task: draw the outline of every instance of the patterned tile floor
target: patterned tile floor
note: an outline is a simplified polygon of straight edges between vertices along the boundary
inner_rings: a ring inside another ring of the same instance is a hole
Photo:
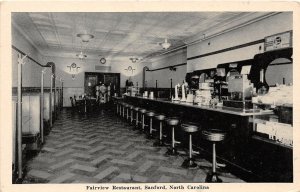
[[[185,154],[175,157],[168,157],[164,155],[168,147],[152,147],[154,140],[146,140],[144,135],[132,130],[132,127],[108,111],[102,111],[96,114],[87,116],[77,114],[68,110],[63,110],[59,118],[54,124],[52,131],[46,138],[46,142],[43,146],[41,152],[33,158],[27,162],[27,173],[24,179],[23,183],[113,183],[140,182],[155,183],[160,182],[164,183],[173,182],[171,183],[182,182],[186,183],[193,182],[198,182],[203,183],[211,163],[203,159],[197,159],[197,163],[208,168],[204,168],[192,170],[181,168],[181,164],[185,158]],[[221,174],[220,178],[225,182],[245,182],[228,172]]]

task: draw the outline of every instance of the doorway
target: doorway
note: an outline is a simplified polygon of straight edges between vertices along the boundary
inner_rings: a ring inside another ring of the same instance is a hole
[[[115,93],[119,94],[120,90],[120,73],[105,73],[89,72],[85,72],[85,78],[84,87],[85,93],[89,96],[96,97],[96,86],[99,85],[100,82],[105,84],[105,86],[109,86],[110,84],[111,90],[111,96],[115,94]]]

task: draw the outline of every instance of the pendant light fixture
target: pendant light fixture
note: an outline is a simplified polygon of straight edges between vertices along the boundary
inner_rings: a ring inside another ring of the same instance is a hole
[[[82,42],[86,43],[90,41],[89,40],[94,38],[94,35],[85,33],[80,33],[82,34],[77,34],[77,37],[81,38]]]
[[[135,57],[130,57],[132,58],[128,58],[133,62],[131,63],[136,63],[139,59]]]

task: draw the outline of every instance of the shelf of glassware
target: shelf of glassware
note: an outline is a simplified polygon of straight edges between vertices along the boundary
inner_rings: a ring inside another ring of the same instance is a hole
[[[266,104],[257,103],[253,103],[253,109],[264,111],[265,110],[273,110],[274,114],[263,115],[257,116],[253,115],[253,132],[252,139],[258,140],[264,142],[275,145],[280,147],[284,147],[289,149],[293,149],[293,134],[292,111],[292,105],[288,105],[274,106]]]

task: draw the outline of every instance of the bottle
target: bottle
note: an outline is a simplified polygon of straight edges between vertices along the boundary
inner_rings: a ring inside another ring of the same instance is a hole
[[[266,95],[264,94],[268,93],[269,88],[268,84],[264,81],[264,69],[261,69],[260,74],[260,81],[257,85],[257,94],[260,95]]]

